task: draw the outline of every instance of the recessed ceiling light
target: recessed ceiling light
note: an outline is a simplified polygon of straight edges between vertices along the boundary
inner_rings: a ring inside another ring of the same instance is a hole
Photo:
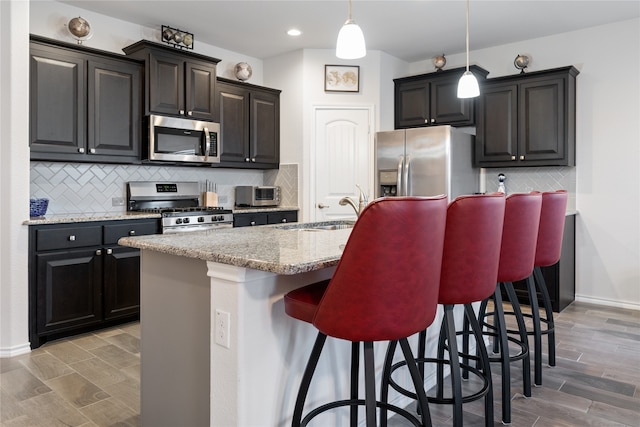
[[[302,33],[300,30],[293,28],[287,31],[287,33],[288,35],[296,37],[301,35]]]

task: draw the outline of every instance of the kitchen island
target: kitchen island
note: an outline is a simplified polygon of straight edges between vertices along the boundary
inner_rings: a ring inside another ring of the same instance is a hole
[[[345,220],[330,223],[296,224],[224,229],[212,231],[122,238],[119,244],[141,249],[141,417],[143,426],[289,426],[299,382],[317,333],[313,326],[288,317],[284,311],[283,295],[294,289],[332,276],[351,231],[351,224]],[[341,396],[348,390],[350,342],[332,339],[319,365],[307,401],[310,406]],[[387,344],[381,343],[375,349],[379,375]],[[392,402],[402,405],[410,402],[403,397],[392,395]],[[399,371],[399,383],[411,384],[407,374]],[[339,421],[326,414],[326,425],[334,425]],[[344,409],[337,417],[349,412]]]

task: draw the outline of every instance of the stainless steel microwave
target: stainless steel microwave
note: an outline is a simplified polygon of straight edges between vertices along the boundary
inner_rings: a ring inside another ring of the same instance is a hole
[[[281,195],[280,187],[276,186],[235,186],[235,205],[241,207],[279,206],[280,202],[280,193]]]
[[[143,148],[143,154],[146,160],[157,161],[195,163],[220,163],[220,127],[218,123],[155,115],[147,116],[148,128],[147,140]]]

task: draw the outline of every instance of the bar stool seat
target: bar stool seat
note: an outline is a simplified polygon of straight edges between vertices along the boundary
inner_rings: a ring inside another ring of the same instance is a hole
[[[435,318],[445,229],[447,201],[445,196],[429,198],[407,197],[384,198],[373,201],[362,212],[351,233],[333,277],[329,280],[309,285],[292,291],[284,296],[285,311],[289,316],[311,324],[318,329],[317,337],[301,381],[293,413],[292,426],[305,426],[317,415],[338,407],[350,407],[350,425],[354,427],[358,425],[358,406],[365,406],[366,427],[376,427],[377,407],[399,414],[416,426],[431,426],[431,420],[421,379],[407,338],[429,326]],[[416,417],[403,409],[376,399],[373,342],[398,340],[407,361],[420,406],[421,416]],[[303,419],[306,397],[327,336],[351,341],[351,388],[349,398],[330,402],[309,410]],[[359,352],[361,341],[364,349],[365,399],[360,399],[358,394]]]
[[[481,330],[471,303],[483,301],[495,291],[505,208],[505,198],[503,194],[460,196],[448,205],[444,250],[438,303],[443,305],[444,314],[436,358],[425,358],[426,330],[420,331],[417,361],[424,379],[424,368],[426,364],[435,364],[437,371],[436,393],[427,395],[428,403],[453,404],[453,426],[463,427],[462,404],[484,398],[485,408],[485,426],[493,426],[493,396],[490,365]],[[459,359],[462,354],[458,350],[456,336],[465,332],[456,332],[453,312],[455,305],[464,305],[464,318],[471,324],[471,332],[475,339],[479,358],[470,355],[467,348],[462,364]],[[383,400],[388,399],[389,386],[404,395],[416,399],[416,395],[397,384],[392,377],[393,372],[407,364],[403,361],[392,364],[396,346],[392,341],[387,351],[381,389]],[[475,375],[480,381],[481,386],[465,395],[462,389],[462,371]],[[450,366],[451,394],[444,395],[444,366]],[[469,358],[477,359],[478,369],[468,363]],[[449,354],[445,358],[445,348]]]

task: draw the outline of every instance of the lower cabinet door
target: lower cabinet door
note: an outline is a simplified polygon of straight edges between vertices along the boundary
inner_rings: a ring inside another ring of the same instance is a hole
[[[81,250],[62,251],[36,255],[37,282],[36,289],[37,298],[36,307],[37,329],[38,333],[59,331],[96,324],[102,321],[102,258],[100,249],[85,249]]]
[[[108,320],[127,316],[138,315],[140,308],[140,251],[137,249],[121,247],[105,248],[104,269],[104,319]]]

